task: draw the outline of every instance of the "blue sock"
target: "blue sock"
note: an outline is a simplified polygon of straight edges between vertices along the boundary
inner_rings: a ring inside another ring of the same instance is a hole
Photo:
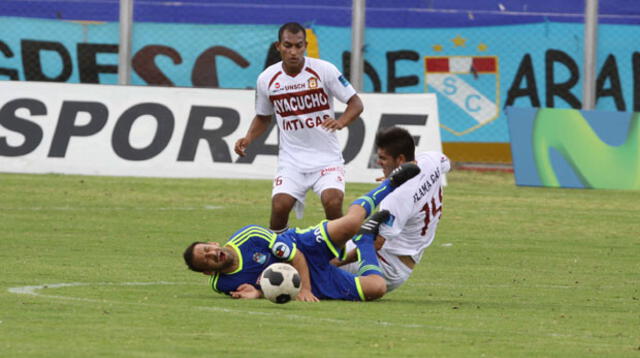
[[[365,218],[368,217],[375,208],[386,196],[392,192],[395,188],[390,185],[389,179],[386,179],[377,187],[368,193],[356,199],[351,205],[356,205],[360,206],[364,208],[366,212]]]
[[[357,251],[359,266],[358,276],[378,275],[382,276],[382,271],[379,265],[378,259],[376,255],[374,244],[374,234],[359,234],[352,238],[357,247]]]

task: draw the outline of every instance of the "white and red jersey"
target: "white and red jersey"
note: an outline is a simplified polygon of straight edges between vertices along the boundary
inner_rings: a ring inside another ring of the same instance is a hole
[[[438,224],[442,213],[443,198],[442,183],[442,176],[450,170],[450,160],[440,152],[431,151],[417,154],[415,159],[421,170],[420,174],[403,184],[386,197],[380,204],[380,210],[389,210],[391,214],[389,221],[380,226],[379,234],[386,239],[382,249],[386,252],[395,255],[407,255],[412,257],[415,263],[419,262],[425,249],[433,242]]]
[[[322,122],[335,119],[333,104],[334,97],[345,104],[356,92],[351,85],[334,65],[323,60],[306,57],[303,70],[295,76],[289,76],[284,70],[280,61],[263,71],[258,78],[256,89],[256,115],[271,115],[275,114],[279,131],[279,166],[291,166],[303,172],[313,172],[330,166],[343,164],[342,151],[336,133],[325,130],[321,126]]]

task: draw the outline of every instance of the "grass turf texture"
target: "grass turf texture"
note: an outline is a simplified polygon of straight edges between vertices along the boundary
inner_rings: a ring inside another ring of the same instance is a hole
[[[640,191],[544,189],[515,187],[511,174],[455,172],[448,175],[449,185],[445,191],[444,214],[436,239],[406,285],[376,303],[330,302],[276,305],[264,300],[238,301],[213,293],[207,286],[207,277],[187,271],[181,257],[183,249],[193,240],[223,241],[244,224],[268,225],[271,183],[267,181],[118,178],[44,175],[0,175],[0,357],[125,357],[284,356],[583,357],[640,357]],[[324,215],[316,197],[311,193],[303,221],[292,220],[293,225],[305,227],[316,223]],[[32,295],[9,292],[9,288],[58,283],[79,283],[75,286],[40,288]],[[362,184],[349,184],[344,206],[374,186]]]

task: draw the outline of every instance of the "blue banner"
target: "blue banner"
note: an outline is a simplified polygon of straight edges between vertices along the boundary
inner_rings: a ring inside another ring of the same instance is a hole
[[[470,27],[553,22],[583,23],[584,19],[584,0],[556,1],[520,0],[499,1],[458,0],[436,1],[412,0],[377,0],[366,3],[366,13],[367,27],[420,28],[427,24],[432,28]],[[236,1],[222,0],[192,0],[185,2],[166,0],[134,1],[134,21],[139,22],[186,23],[205,24],[280,24],[291,21],[311,24],[349,27],[351,23],[352,0],[324,0],[320,2],[313,0],[240,0]],[[110,22],[118,21],[119,11],[119,0],[2,0],[0,10],[0,16],[11,16],[67,20],[101,21]],[[599,23],[640,24],[640,9],[635,0],[608,0],[599,2]]]
[[[494,26],[425,28],[366,28],[364,92],[411,93],[430,92],[438,95],[443,142],[509,142],[508,128],[503,109],[507,106],[526,107],[581,108],[583,53],[583,24],[568,22],[544,22],[540,23]],[[231,24],[209,25],[170,23],[138,22],[133,27],[132,84],[143,85],[223,88],[253,88],[257,77],[267,62],[271,45],[276,39],[279,25],[270,24],[258,25]],[[115,84],[117,80],[119,30],[117,23],[74,22],[16,17],[0,17],[0,80],[17,80]],[[604,24],[599,27],[597,109],[614,111],[640,111],[640,53],[629,42],[640,37],[640,27],[627,25]],[[348,75],[351,27],[311,24],[309,34],[309,52],[333,63]]]
[[[537,109],[507,108],[515,178],[517,185],[580,188],[621,189],[640,189],[640,113],[597,111],[582,111],[571,109]]]

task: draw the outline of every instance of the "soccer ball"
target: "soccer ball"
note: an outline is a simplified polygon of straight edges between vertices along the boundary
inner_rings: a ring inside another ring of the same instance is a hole
[[[261,274],[259,282],[265,298],[266,298],[275,303],[281,304],[286,303],[295,298],[298,294],[300,290],[300,276],[297,270],[291,265],[284,263],[274,263],[266,268]]]

